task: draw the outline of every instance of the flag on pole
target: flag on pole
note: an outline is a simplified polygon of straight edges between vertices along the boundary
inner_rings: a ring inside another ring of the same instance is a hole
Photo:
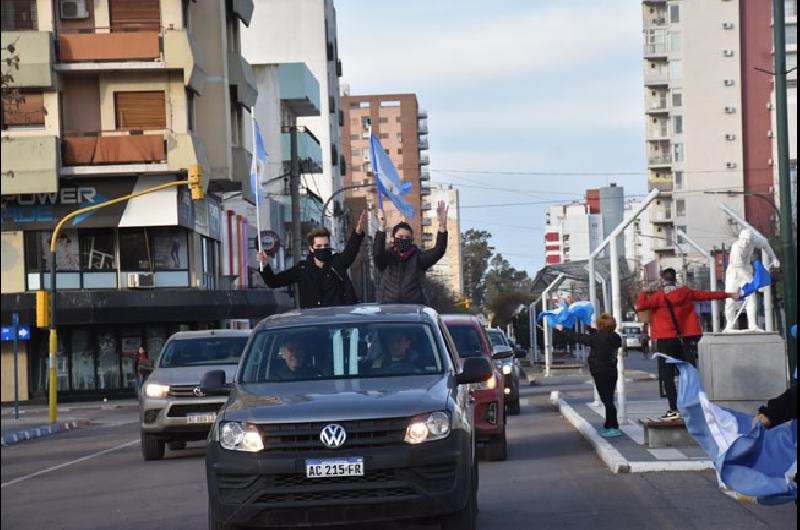
[[[379,141],[370,130],[370,146],[371,160],[376,184],[379,208],[383,209],[382,196],[388,197],[397,209],[407,218],[413,219],[415,214],[415,208],[401,197],[410,192],[412,188],[411,182],[402,182],[390,158]]]
[[[266,169],[266,164],[267,154],[257,121],[253,117],[253,123],[254,149],[251,167],[250,178],[250,182],[251,190],[256,200],[256,205],[259,209],[263,201],[263,190],[262,185],[263,179]]]
[[[567,328],[573,329],[578,321],[580,321],[587,325],[591,325],[591,317],[595,309],[589,301],[581,301],[571,304],[563,303],[562,307],[540,312],[537,318],[538,321],[546,318],[546,322],[549,327],[554,328],[559,324]]]
[[[761,261],[755,260],[753,263],[753,280],[743,285],[741,289],[741,299],[745,298],[762,288],[771,285],[771,276]]]
[[[677,365],[680,373],[677,405],[684,419],[687,430],[711,458],[716,469],[719,482],[724,487],[761,504],[780,504],[794,501],[798,495],[795,479],[797,462],[797,419],[766,429],[760,422],[753,426],[751,415],[718,406],[709,400],[701,385],[698,370],[690,364],[658,353],[666,359],[668,363]]]

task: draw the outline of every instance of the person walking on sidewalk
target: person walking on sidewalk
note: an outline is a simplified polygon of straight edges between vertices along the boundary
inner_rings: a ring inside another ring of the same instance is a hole
[[[615,437],[623,434],[619,427],[616,408],[614,402],[614,393],[618,377],[617,370],[617,351],[622,345],[622,339],[616,332],[617,322],[611,314],[603,313],[597,317],[597,329],[590,329],[590,334],[582,334],[566,328],[561,324],[557,324],[556,329],[563,332],[567,338],[590,348],[590,353],[588,358],[589,368],[601,400],[605,407],[605,420],[602,431],[598,434],[604,437]]]
[[[677,287],[677,273],[673,268],[666,268],[661,273],[660,285],[640,292],[636,305],[636,311],[650,311],[650,336],[653,343],[651,351],[664,354],[690,363],[696,367],[698,344],[703,332],[694,306],[695,302],[738,298],[740,293],[712,292],[691,290],[686,286]],[[676,366],[666,363],[664,357],[659,357],[658,362],[660,378],[664,383],[669,409],[660,419],[677,419],[681,417],[677,407],[677,390],[674,379],[678,375]]]
[[[373,261],[377,269],[382,272],[377,298],[379,303],[396,303],[425,304],[424,286],[425,272],[444,256],[447,246],[448,237],[447,226],[448,210],[444,202],[440,201],[437,207],[438,229],[435,247],[428,250],[420,250],[413,242],[413,229],[407,222],[399,222],[392,230],[393,240],[392,247],[386,249],[386,220],[383,210],[378,210],[378,226],[373,245]]]
[[[350,237],[343,252],[334,254],[330,242],[330,233],[326,227],[316,227],[307,236],[309,254],[307,259],[282,272],[276,273],[271,269],[266,254],[261,250],[256,257],[264,265],[261,275],[267,287],[274,288],[297,284],[300,308],[306,308],[348,305],[357,303],[355,292],[347,272],[358,254],[365,234],[366,211],[363,211],[354,232]]]

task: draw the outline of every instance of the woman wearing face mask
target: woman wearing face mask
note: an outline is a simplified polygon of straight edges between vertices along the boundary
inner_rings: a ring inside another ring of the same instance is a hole
[[[317,227],[308,234],[307,238],[309,255],[306,260],[299,263],[287,270],[277,273],[273,272],[264,252],[260,251],[257,256],[259,261],[264,264],[261,275],[267,287],[274,288],[297,284],[300,308],[308,308],[357,304],[356,293],[346,272],[358,254],[365,232],[366,210],[361,215],[354,233],[350,237],[344,251],[340,253],[334,253],[330,244],[330,233],[326,227]]]
[[[382,272],[378,295],[378,303],[402,303],[425,304],[424,285],[425,272],[444,256],[447,246],[447,206],[441,201],[437,205],[438,230],[435,248],[421,251],[413,242],[413,230],[407,222],[399,222],[392,230],[393,242],[392,247],[386,248],[386,222],[384,212],[378,209],[378,230],[375,236],[373,251],[373,260],[377,269]]]

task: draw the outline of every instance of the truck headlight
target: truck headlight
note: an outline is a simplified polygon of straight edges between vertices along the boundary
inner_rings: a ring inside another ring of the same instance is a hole
[[[474,388],[476,390],[494,390],[497,386],[497,377],[493,374],[490,378],[483,382],[476,384]]]
[[[450,417],[446,412],[438,411],[433,413],[416,416],[412,418],[407,428],[405,438],[405,443],[416,444],[429,441],[444,439],[449,435],[450,429]]]
[[[148,383],[145,387],[145,396],[152,398],[162,398],[166,397],[170,389],[169,385],[164,385],[153,383]]]
[[[505,375],[509,375],[511,374],[513,370],[513,366],[510,364],[504,364],[502,368],[502,373]]]
[[[253,452],[263,451],[264,447],[262,438],[256,426],[248,423],[230,422],[222,422],[219,427],[219,438],[220,444],[223,449],[240,451]]]

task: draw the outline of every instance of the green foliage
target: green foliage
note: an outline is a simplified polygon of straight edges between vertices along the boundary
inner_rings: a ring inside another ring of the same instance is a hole
[[[489,244],[491,233],[481,230],[470,229],[462,234],[463,256],[464,291],[465,297],[469,299],[473,308],[479,307],[483,301],[483,280],[494,249]]]

